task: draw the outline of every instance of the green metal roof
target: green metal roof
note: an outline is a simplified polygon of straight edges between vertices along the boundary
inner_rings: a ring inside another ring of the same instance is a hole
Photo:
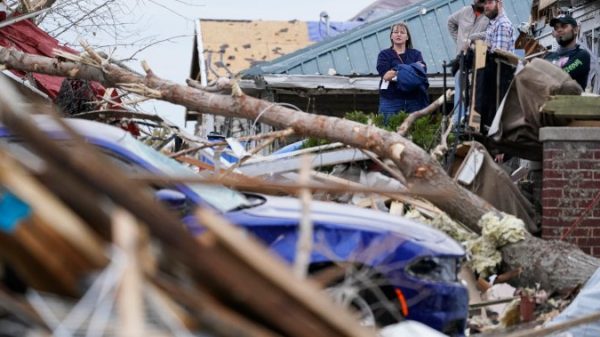
[[[391,15],[358,27],[347,32],[268,62],[257,65],[244,72],[244,78],[248,78],[268,74],[327,75],[333,69],[337,75],[350,76],[362,76],[377,75],[376,62],[379,51],[390,46],[389,38],[391,25],[398,22],[406,22],[410,30],[413,42],[413,47],[421,51],[428,68],[430,74],[443,72],[442,65],[444,60],[449,61],[455,57],[455,45],[447,29],[447,19],[450,14],[466,5],[472,4],[472,0],[428,0],[416,4]],[[503,0],[504,8],[507,15],[515,27],[521,23],[528,21],[533,0]]]

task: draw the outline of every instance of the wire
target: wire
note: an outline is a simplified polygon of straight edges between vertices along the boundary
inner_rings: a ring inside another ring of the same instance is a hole
[[[568,237],[575,228],[580,224],[584,217],[592,209],[597,205],[600,200],[600,191],[586,208],[575,222],[572,223],[572,224],[564,234],[560,237],[560,241],[561,241]]]

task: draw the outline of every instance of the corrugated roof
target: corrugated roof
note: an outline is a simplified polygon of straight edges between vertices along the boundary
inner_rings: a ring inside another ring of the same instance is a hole
[[[414,47],[422,52],[424,59],[428,66],[429,73],[433,74],[443,72],[442,65],[444,60],[452,60],[455,56],[455,45],[447,30],[447,19],[449,15],[464,6],[472,4],[472,0],[429,0],[411,6],[397,13],[366,24],[327,40],[312,45],[271,61],[254,66],[243,73],[246,78],[264,74],[303,74],[310,75],[319,74],[323,75],[333,73],[345,76],[362,76],[377,75],[376,68],[376,61],[379,51],[389,46],[389,28],[392,24],[403,21],[408,24],[412,37]],[[504,0],[504,7],[507,15],[515,26],[528,20],[530,13],[532,0]]]
[[[416,3],[422,2],[425,0],[377,0],[359,12],[354,17],[349,20],[354,21],[362,21],[369,22],[383,17],[391,14],[403,8],[407,7]]]

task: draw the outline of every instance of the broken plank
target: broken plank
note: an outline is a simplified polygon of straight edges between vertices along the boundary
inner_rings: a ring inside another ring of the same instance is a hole
[[[558,118],[573,118],[586,119],[588,120],[593,119],[595,120],[600,119],[600,97],[584,96],[573,96],[562,95],[558,96],[552,96],[548,102],[542,107],[542,113],[551,114]]]
[[[75,214],[42,185],[34,179],[13,159],[6,152],[0,152],[1,165],[0,170],[0,182],[9,190],[30,205],[34,212],[44,219],[46,223],[50,226],[66,240],[80,251],[83,255],[97,266],[103,266],[107,264],[108,260],[104,253],[103,244],[96,234],[92,232],[86,224]]]
[[[114,242],[122,251],[125,257],[125,269],[122,277],[117,299],[118,313],[119,336],[141,337],[145,335],[144,317],[143,284],[143,279],[138,252],[140,241],[140,233],[139,226],[134,217],[129,213],[122,209],[116,209],[113,214],[113,228]]]

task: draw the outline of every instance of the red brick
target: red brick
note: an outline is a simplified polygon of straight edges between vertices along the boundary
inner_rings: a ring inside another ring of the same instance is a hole
[[[585,151],[578,152],[577,154],[578,156],[577,157],[582,160],[589,159],[593,159],[594,157],[594,152],[595,146],[591,144],[587,144],[587,147]]]
[[[543,227],[542,225],[542,238],[547,239],[559,239],[560,237],[561,232],[558,228],[550,227]]]
[[[580,226],[599,228],[600,228],[600,219],[596,218],[586,218],[581,221]]]
[[[577,244],[581,246],[588,247],[600,247],[600,237],[588,237],[586,238],[577,238]]]
[[[598,217],[596,216],[595,216],[593,211],[600,208],[600,202],[597,201],[595,205],[593,207],[594,200],[597,196],[598,195],[592,194],[588,194],[594,197],[592,197],[582,198],[578,199],[578,203],[579,207],[583,210],[581,211],[586,210],[590,207],[592,207],[588,212],[587,215],[589,217]]]
[[[567,218],[573,217],[580,214],[579,208],[579,203],[578,199],[565,197],[559,200],[558,204],[555,207],[559,208],[563,211],[560,214],[561,220],[570,220]],[[545,205],[542,203],[543,207]]]
[[[566,179],[544,179],[542,184],[543,188],[543,189],[558,188],[563,188],[567,185],[569,181]]]
[[[587,178],[583,177],[584,180],[578,182],[578,188],[583,189],[588,189],[592,190],[591,193],[593,195],[597,194],[600,190],[600,181],[594,181],[591,174],[589,174],[589,178]],[[595,193],[592,192],[597,192]]]
[[[594,152],[594,158],[596,159],[600,159],[600,150],[596,150],[596,149],[592,152]]]
[[[542,199],[551,198],[562,198],[563,196],[563,189],[558,189],[548,188],[542,190]]]
[[[544,207],[542,212],[543,216],[543,217],[552,218],[557,218],[563,215],[563,209],[561,208]]]
[[[563,142],[560,142],[553,141],[549,142],[545,142],[543,147],[544,149],[544,154],[546,151],[553,150],[563,150],[564,148],[565,147]]]
[[[579,168],[579,160],[573,159],[575,160],[570,160],[561,162],[560,165],[561,168],[567,170],[578,170]]]
[[[580,247],[581,250],[585,253],[589,255],[591,255],[591,251],[592,251],[591,247]]]
[[[577,178],[579,178],[587,180],[593,180],[593,175],[594,171],[587,169],[580,168],[579,170],[573,172],[574,177],[576,174]],[[582,164],[580,161],[580,165]]]
[[[543,174],[543,178],[546,179],[560,179],[564,178],[563,170],[545,169],[544,168]]]
[[[563,221],[555,217],[543,217],[542,220],[542,227],[551,227],[555,228],[558,227],[562,227],[566,225],[567,224]]]
[[[600,247],[592,247],[592,251],[591,255],[595,256],[596,257],[600,257]]]
[[[573,237],[569,235],[562,240],[569,243],[574,244],[579,246],[577,238]],[[563,231],[561,234],[562,237],[562,233],[566,233],[566,231]]]
[[[543,198],[542,201],[542,205],[543,209],[550,208],[559,208],[559,203],[561,199],[555,198]]]
[[[570,232],[570,236],[578,238],[589,239],[590,237],[590,232],[589,228],[575,228]]]
[[[579,161],[579,167],[580,169],[589,170],[596,170],[600,167],[599,165],[600,163],[591,158],[588,160],[589,159]]]
[[[600,228],[594,228],[593,230],[593,234],[591,234],[595,237],[600,237]]]

